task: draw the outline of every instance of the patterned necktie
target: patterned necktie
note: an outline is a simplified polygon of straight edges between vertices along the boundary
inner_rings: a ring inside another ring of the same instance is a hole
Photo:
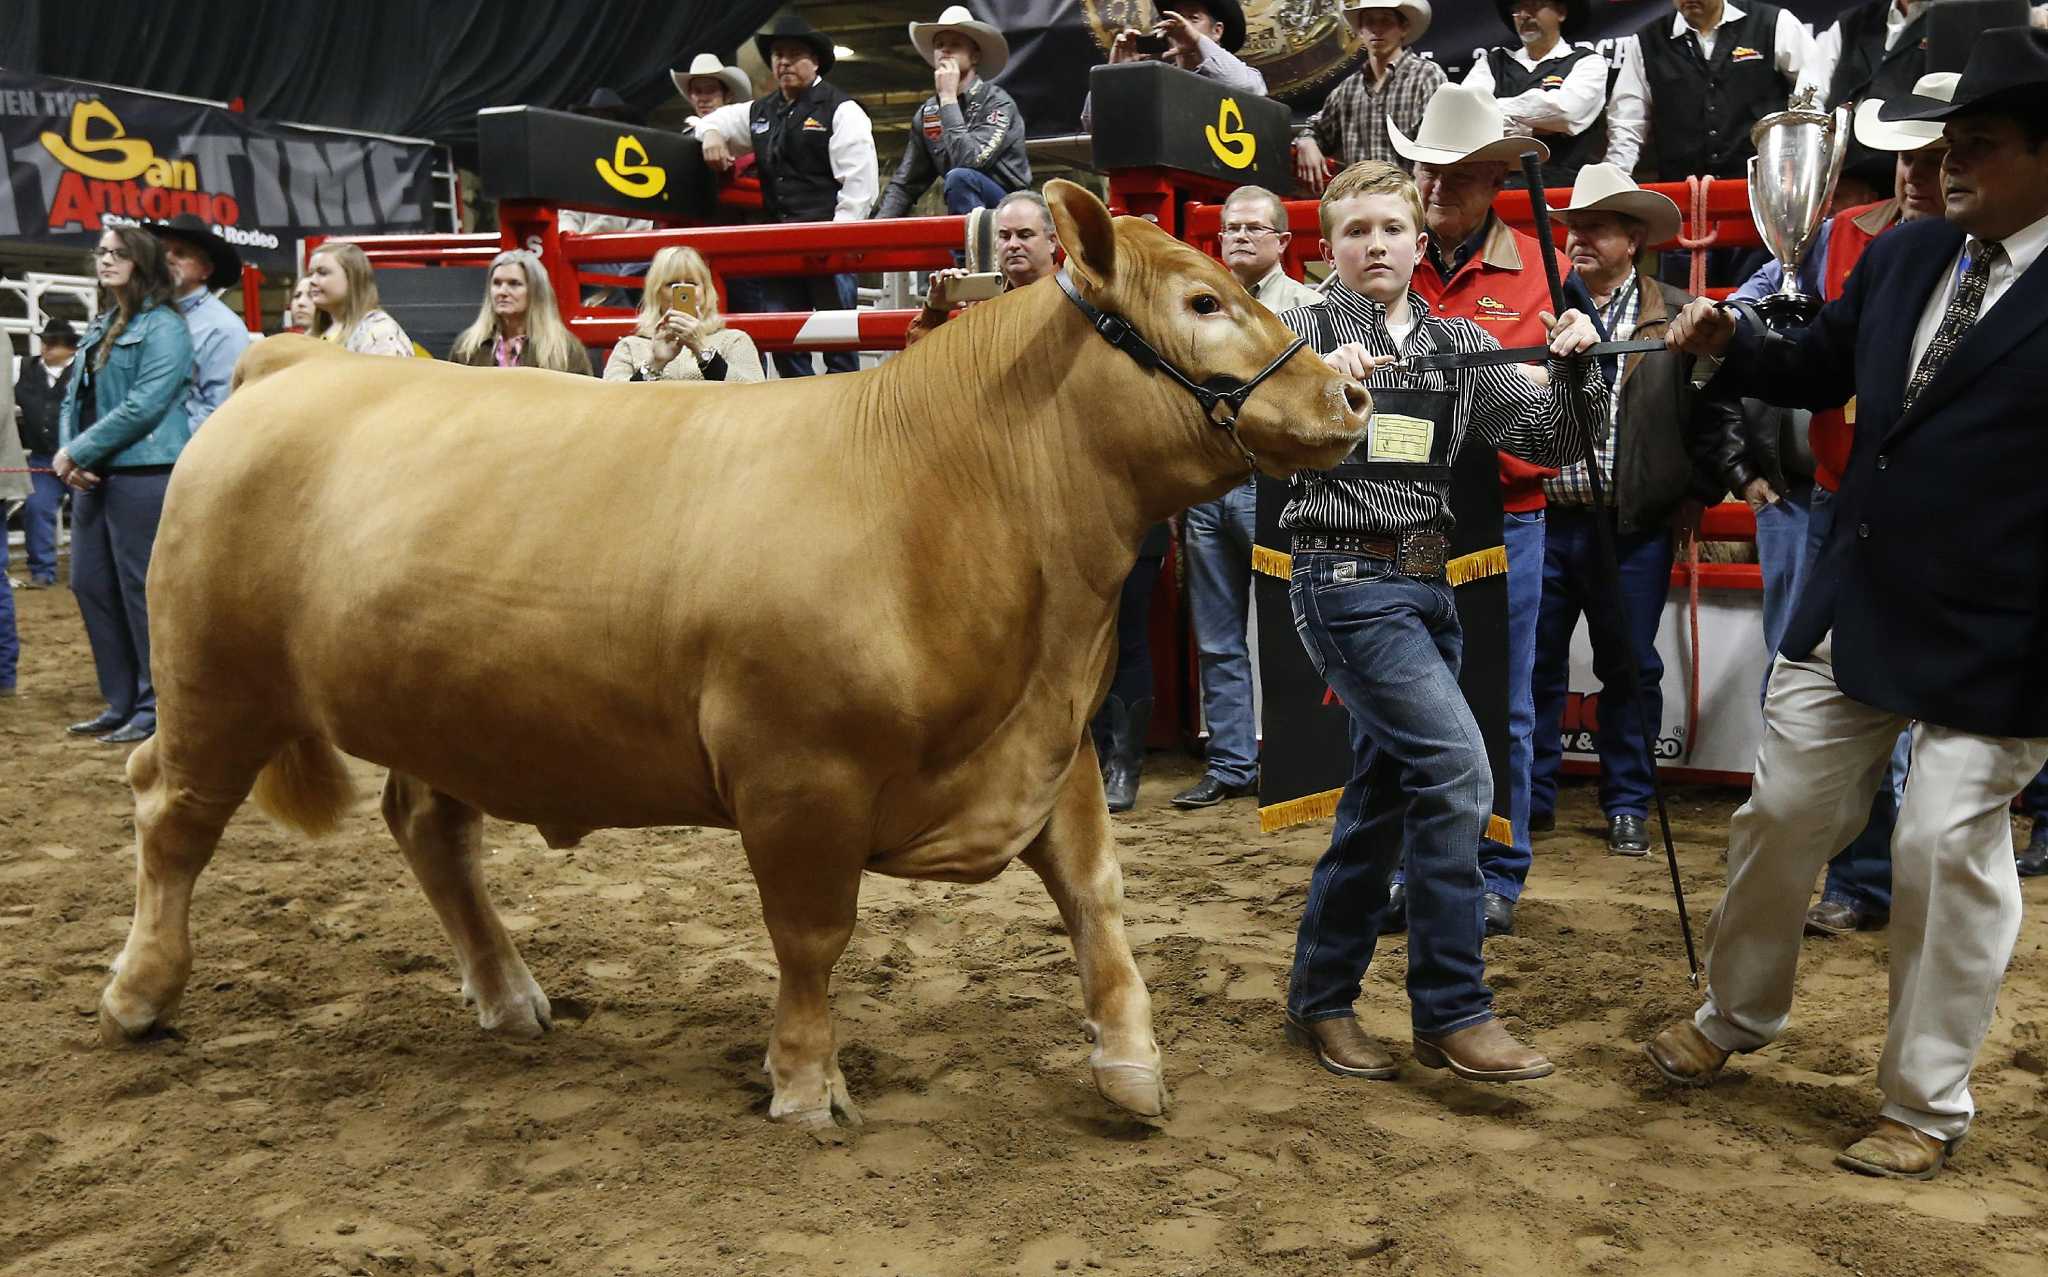
[[[1910,409],[1919,395],[1940,371],[1978,319],[1993,266],[2004,254],[2003,245],[1995,241],[1972,240],[1969,246],[1969,262],[1946,309],[1934,338],[1924,353],[1906,389],[1902,411]]]

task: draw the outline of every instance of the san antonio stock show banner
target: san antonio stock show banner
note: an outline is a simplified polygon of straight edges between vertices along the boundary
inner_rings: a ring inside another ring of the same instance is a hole
[[[11,187],[10,198],[0,202],[0,237],[90,245],[105,227],[190,213],[200,217],[274,279],[293,270],[298,239],[313,234],[420,231],[431,229],[435,149],[432,145],[265,122],[206,104],[0,69],[0,141]]]

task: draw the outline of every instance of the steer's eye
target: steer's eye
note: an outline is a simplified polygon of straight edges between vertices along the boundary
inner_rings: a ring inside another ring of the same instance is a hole
[[[1208,294],[1197,295],[1190,304],[1196,313],[1205,316],[1217,313],[1221,308],[1220,300],[1216,296]]]

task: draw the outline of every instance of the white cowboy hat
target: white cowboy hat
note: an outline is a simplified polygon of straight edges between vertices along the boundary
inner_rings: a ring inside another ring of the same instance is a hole
[[[1524,153],[1534,153],[1540,161],[1550,158],[1547,146],[1530,136],[1505,134],[1505,117],[1497,100],[1490,92],[1448,82],[1437,89],[1426,106],[1414,139],[1409,138],[1390,117],[1386,125],[1395,151],[1407,160],[1437,165],[1488,161],[1514,164]]]
[[[1676,238],[1683,226],[1682,212],[1676,203],[1662,194],[1642,189],[1621,169],[1609,163],[1595,163],[1582,168],[1576,178],[1569,204],[1556,213],[1567,222],[1574,213],[1600,212],[1625,215],[1641,222],[1646,228],[1646,244],[1660,244]]]
[[[1900,152],[1916,151],[1943,138],[1943,127],[1940,121],[1930,120],[1884,121],[1878,116],[1887,104],[1884,99],[1865,99],[1855,112],[1854,133],[1856,141],[1873,150]],[[1921,76],[1912,89],[1914,97],[1952,102],[1960,75],[1953,72],[1936,72]]]
[[[678,92],[687,96],[688,81],[705,77],[719,79],[726,84],[732,102],[750,101],[754,98],[753,86],[746,72],[738,67],[723,65],[715,53],[696,54],[686,70],[671,70],[670,76]]]
[[[934,43],[939,34],[950,32],[961,34],[973,41],[980,50],[980,61],[974,72],[984,80],[992,79],[1006,64],[1009,53],[1006,39],[998,29],[975,19],[964,5],[952,5],[944,10],[936,22],[908,24],[909,39],[916,50],[929,64],[936,66],[937,58]]]
[[[1428,29],[1432,20],[1432,9],[1429,0],[1343,0],[1342,11],[1347,14],[1373,9],[1398,10],[1408,18],[1408,24],[1404,34],[1404,45],[1413,45]]]

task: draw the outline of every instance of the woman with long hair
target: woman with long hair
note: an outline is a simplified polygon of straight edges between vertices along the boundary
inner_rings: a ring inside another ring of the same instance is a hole
[[[145,579],[172,467],[193,433],[185,409],[193,368],[193,348],[185,319],[174,303],[174,279],[160,240],[139,226],[106,229],[91,256],[98,283],[98,313],[83,338],[59,414],[60,447],[52,462],[58,477],[73,490],[72,578],[107,708],[95,718],[68,727],[69,731],[117,744],[144,740],[156,730],[156,701],[151,681]]]
[[[311,277],[301,275],[292,290],[285,317],[287,330],[302,333],[311,333],[316,311],[310,297]]]
[[[506,250],[492,258],[485,297],[476,320],[458,336],[449,354],[450,361],[476,366],[535,367],[589,376],[592,372],[587,351],[562,322],[548,275],[536,255],[524,250]]]
[[[657,252],[647,276],[635,331],[615,344],[603,373],[606,380],[633,381],[657,380],[755,382],[765,379],[759,353],[746,333],[725,326],[718,310],[714,277],[701,255],[687,247],[670,247]]]
[[[315,309],[310,334],[342,345],[348,350],[361,354],[411,357],[415,354],[411,339],[393,317],[379,307],[379,296],[372,269],[362,249],[353,243],[329,241],[310,253],[306,265],[310,299]]]

